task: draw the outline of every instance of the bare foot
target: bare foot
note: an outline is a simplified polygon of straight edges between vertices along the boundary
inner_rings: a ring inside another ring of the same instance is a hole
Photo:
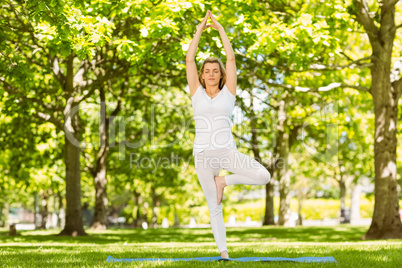
[[[217,194],[217,200],[218,204],[221,204],[223,197],[223,192],[225,187],[227,186],[225,181],[224,176],[214,176],[215,184],[216,184]]]
[[[227,252],[228,251],[222,251],[221,254],[221,258],[229,258],[229,256]]]

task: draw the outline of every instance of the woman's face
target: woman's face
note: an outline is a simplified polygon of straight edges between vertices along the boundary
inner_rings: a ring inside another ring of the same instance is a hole
[[[220,78],[222,77],[220,70],[220,67],[218,63],[206,63],[204,66],[204,70],[202,76],[204,80],[206,85],[210,85],[212,86],[219,85]]]

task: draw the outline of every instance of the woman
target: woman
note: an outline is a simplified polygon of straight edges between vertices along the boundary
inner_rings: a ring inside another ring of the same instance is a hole
[[[231,118],[235,101],[237,79],[235,57],[233,50],[223,27],[212,15],[208,9],[206,16],[198,27],[195,35],[190,45],[186,58],[187,78],[191,96],[195,122],[196,133],[193,150],[196,171],[199,182],[206,197],[209,210],[212,232],[222,258],[229,258],[226,245],[226,232],[222,212],[222,200],[224,188],[228,185],[238,184],[253,185],[266,185],[270,180],[270,173],[257,160],[238,152],[231,130]],[[226,71],[220,59],[210,57],[205,60],[198,75],[195,60],[196,51],[202,33],[208,26],[218,30],[227,56]],[[219,172],[224,169],[235,174],[226,176],[219,176]],[[212,24],[206,25],[208,18],[212,19]]]

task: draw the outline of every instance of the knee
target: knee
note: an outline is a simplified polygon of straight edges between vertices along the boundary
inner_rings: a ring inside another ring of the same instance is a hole
[[[218,205],[216,200],[215,199],[216,204],[209,203],[208,205],[209,211],[210,216],[211,218],[216,216],[220,214],[222,214],[222,204]]]
[[[258,171],[258,179],[261,183],[261,185],[265,185],[269,183],[271,179],[271,175],[267,169],[262,167]]]

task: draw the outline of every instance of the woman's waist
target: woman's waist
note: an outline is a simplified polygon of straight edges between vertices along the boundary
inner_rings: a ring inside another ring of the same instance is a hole
[[[220,135],[218,134],[225,135],[232,134],[231,127],[224,127],[226,128],[222,128],[212,129],[204,128],[196,129],[195,132],[196,136],[203,136]]]
[[[196,143],[203,142],[207,142],[207,143],[214,140],[233,140],[233,133],[230,131],[226,131],[224,132],[196,132],[194,142]]]
[[[231,121],[230,120],[220,121],[215,121],[211,120],[209,121],[195,121],[195,131],[212,131],[224,129],[231,129],[232,125]]]
[[[193,118],[196,124],[199,123],[217,124],[225,122],[231,122],[232,120],[232,114],[213,114],[203,113],[201,114],[194,114]]]

